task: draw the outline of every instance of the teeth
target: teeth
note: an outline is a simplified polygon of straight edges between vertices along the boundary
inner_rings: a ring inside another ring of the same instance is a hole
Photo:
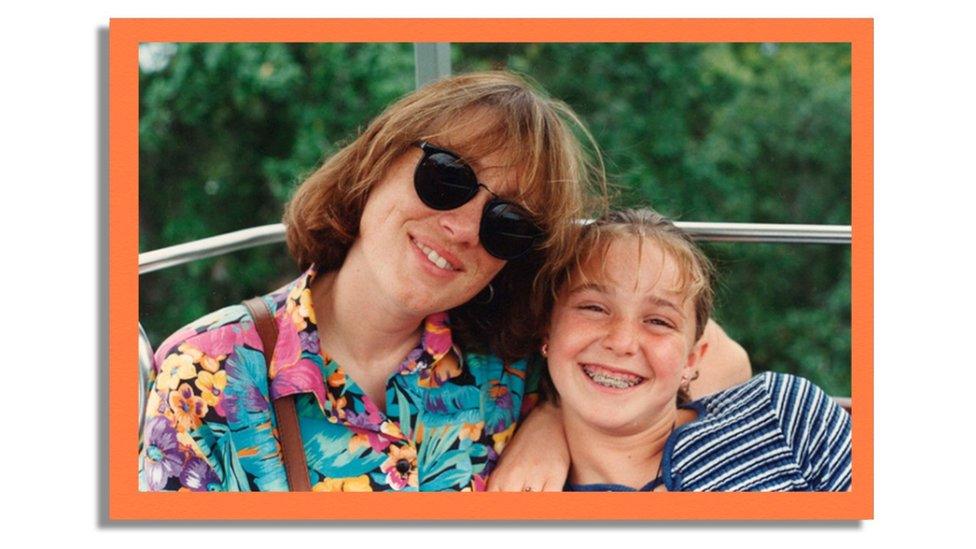
[[[439,255],[432,249],[414,240],[414,244],[425,253],[429,261],[442,269],[452,271],[454,270],[450,263]]]
[[[610,374],[603,370],[597,370],[584,365],[583,370],[593,381],[600,385],[612,388],[622,389],[632,387],[639,384],[645,380],[641,377],[624,374],[618,376]]]
[[[599,374],[594,374],[589,376],[599,384],[602,385],[615,388],[627,388],[633,386],[633,384],[626,381],[622,380]]]

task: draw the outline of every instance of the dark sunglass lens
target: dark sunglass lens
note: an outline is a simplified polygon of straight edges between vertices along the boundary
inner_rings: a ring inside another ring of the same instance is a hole
[[[476,194],[478,189],[476,177],[472,169],[459,159],[447,153],[435,151],[425,151],[425,156],[418,165],[415,174],[415,188],[421,200],[429,207],[440,210],[448,210],[456,208],[464,204]]]
[[[480,235],[482,244],[489,253],[498,258],[508,260],[514,259],[528,252],[541,235],[541,231],[520,208],[509,203],[493,200],[488,203],[484,211],[481,224]]]

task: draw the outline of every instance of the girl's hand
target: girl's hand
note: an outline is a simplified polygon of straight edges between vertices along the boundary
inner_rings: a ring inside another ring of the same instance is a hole
[[[487,491],[530,491],[534,492],[549,491],[562,491],[570,468],[570,459],[562,423],[560,409],[547,402],[538,405],[528,416],[503,451],[498,465],[489,477]]]

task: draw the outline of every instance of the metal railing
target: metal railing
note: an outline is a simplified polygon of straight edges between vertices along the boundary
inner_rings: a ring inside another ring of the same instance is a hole
[[[697,240],[725,242],[826,244],[851,244],[851,227],[847,225],[756,224],[748,223],[676,222],[678,226],[690,234]],[[281,223],[245,229],[139,254],[139,275],[162,269],[261,245],[283,242],[285,238],[285,228]]]
[[[159,249],[139,254],[139,275],[198,260],[221,255],[242,249],[246,249],[262,245],[283,242],[285,238],[285,230],[283,224],[272,224],[245,229]]]

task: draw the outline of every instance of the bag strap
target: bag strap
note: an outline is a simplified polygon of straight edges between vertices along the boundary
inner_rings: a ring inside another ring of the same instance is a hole
[[[277,421],[287,481],[290,491],[311,491],[303,444],[295,406],[295,397],[291,395],[272,400]],[[278,331],[267,304],[259,296],[242,302],[253,319],[264,350],[264,354],[269,374],[275,346],[277,341]]]

